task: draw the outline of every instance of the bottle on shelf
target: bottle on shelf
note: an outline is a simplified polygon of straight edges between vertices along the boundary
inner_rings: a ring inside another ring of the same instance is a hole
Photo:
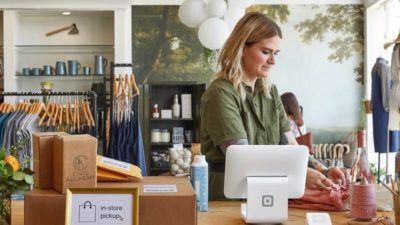
[[[177,93],[174,97],[174,99],[172,107],[172,114],[173,118],[179,118],[180,116],[180,106],[179,101]]]
[[[196,194],[196,199],[197,207],[198,211],[204,211],[202,212],[208,211],[208,163],[207,163],[204,155],[196,155],[192,164],[191,165],[191,182]]]
[[[158,104],[154,104],[152,111],[152,118],[159,118],[160,116],[159,109],[158,108]]]

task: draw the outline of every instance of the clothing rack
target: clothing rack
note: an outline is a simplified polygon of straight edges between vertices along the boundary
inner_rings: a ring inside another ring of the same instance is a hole
[[[10,97],[19,96],[87,96],[91,98],[92,107],[91,108],[92,114],[94,118],[95,122],[95,126],[92,130],[91,135],[97,138],[98,135],[97,130],[98,125],[97,104],[97,94],[93,91],[89,91],[85,92],[51,92],[47,93],[39,92],[0,92],[0,96],[12,96]]]
[[[113,95],[114,91],[113,82],[113,77],[115,74],[115,68],[131,68],[133,73],[133,64],[131,63],[118,63],[110,62],[110,75],[105,75],[104,78],[104,95],[103,97],[105,106],[104,109],[104,118],[103,123],[104,133],[103,150],[103,154],[107,151],[112,151],[112,146],[108,149],[106,137],[107,127],[107,117],[108,107],[110,110],[110,123],[109,130],[110,132],[109,139],[108,143],[112,143],[112,137],[111,132],[113,129],[113,114],[114,110],[112,106],[113,106]],[[136,100],[134,106],[134,110],[137,114],[138,110],[138,104]]]

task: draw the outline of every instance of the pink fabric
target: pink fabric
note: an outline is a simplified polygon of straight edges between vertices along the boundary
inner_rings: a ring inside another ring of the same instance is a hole
[[[289,207],[294,208],[299,208],[315,210],[334,211],[339,210],[343,206],[343,202],[349,197],[349,185],[340,185],[342,186],[337,185],[331,188],[333,189],[327,191],[315,190],[310,189],[306,188],[305,193],[303,197],[299,199],[289,199]]]

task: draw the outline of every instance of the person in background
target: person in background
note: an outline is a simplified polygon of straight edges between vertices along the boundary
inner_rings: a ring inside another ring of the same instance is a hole
[[[282,135],[285,135],[289,143],[293,145],[297,144],[292,132],[277,89],[270,81],[269,76],[270,71],[275,64],[279,52],[282,34],[278,25],[262,13],[252,12],[243,16],[237,24],[221,50],[218,60],[218,70],[212,82],[201,98],[201,151],[206,157],[209,167],[209,200],[221,200],[225,199],[223,192],[225,161],[225,153],[229,145],[247,144],[254,145],[278,145]],[[311,162],[307,171],[306,186],[311,189],[328,190],[335,184],[331,181],[347,182],[343,171],[336,167],[324,170],[319,166],[316,160]]]
[[[292,93],[291,92],[287,92],[281,95],[281,100],[283,104],[284,109],[287,115],[290,125],[292,131],[295,138],[296,138],[307,133],[303,118],[302,117],[302,109],[298,103],[296,96]]]

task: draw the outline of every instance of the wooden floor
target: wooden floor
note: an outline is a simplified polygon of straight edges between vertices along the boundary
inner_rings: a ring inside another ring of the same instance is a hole
[[[198,225],[246,225],[243,221],[240,216],[240,202],[209,202],[209,212],[198,212]],[[307,210],[295,209],[289,209],[289,221],[283,224],[288,225],[307,225],[306,216]],[[23,201],[12,201],[12,225],[24,225],[23,210]],[[347,225],[349,219],[345,217],[346,212],[332,212],[330,213],[332,224],[337,225]],[[385,212],[384,214],[394,219],[393,212]],[[378,213],[380,216],[382,213]]]

